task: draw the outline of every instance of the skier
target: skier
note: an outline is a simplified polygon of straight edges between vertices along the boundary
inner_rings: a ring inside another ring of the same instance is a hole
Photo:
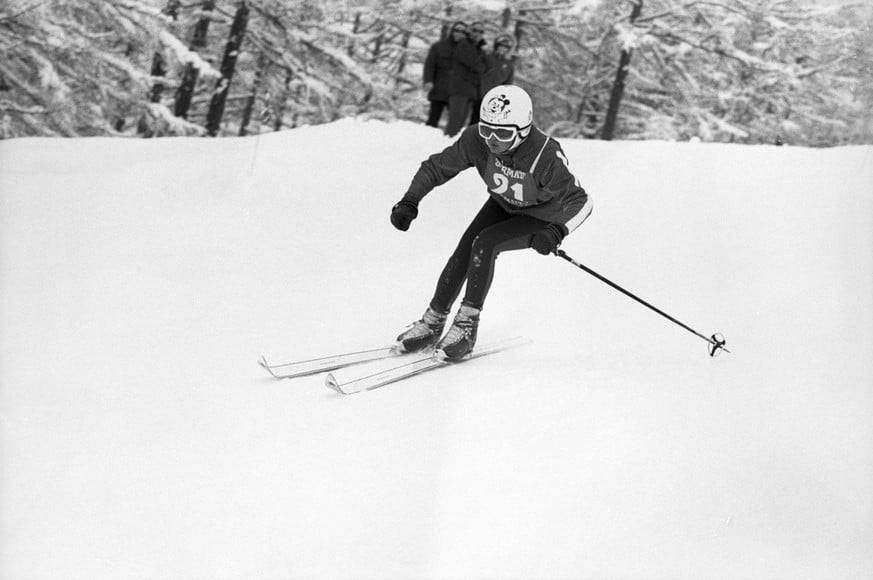
[[[544,255],[556,252],[563,239],[590,215],[592,207],[587,194],[569,170],[566,157],[558,143],[533,125],[531,98],[522,88],[512,85],[500,85],[492,89],[483,97],[479,124],[469,126],[453,144],[441,152],[432,155],[422,163],[403,198],[392,208],[390,222],[399,230],[406,231],[417,216],[419,202],[434,188],[445,183],[466,168],[475,167],[488,188],[489,198],[467,228],[439,277],[433,297],[423,316],[397,337],[398,347],[410,353],[433,346],[448,360],[459,359],[470,353],[475,345],[480,314],[493,277],[496,258],[500,252],[531,248]],[[450,309],[466,279],[466,291],[460,307],[448,332],[440,339]]]

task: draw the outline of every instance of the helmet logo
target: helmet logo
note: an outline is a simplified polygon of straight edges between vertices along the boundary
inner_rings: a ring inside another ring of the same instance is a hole
[[[510,110],[509,106],[510,102],[505,94],[498,94],[491,98],[487,103],[486,108],[490,122],[495,122],[505,120],[508,115]]]

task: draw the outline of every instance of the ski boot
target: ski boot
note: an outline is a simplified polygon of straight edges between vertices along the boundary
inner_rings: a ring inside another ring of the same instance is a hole
[[[415,322],[406,330],[397,337],[397,343],[396,348],[402,352],[414,352],[422,350],[432,346],[437,342],[443,330],[447,318],[448,312],[440,313],[429,306],[421,319]]]
[[[438,354],[449,360],[458,360],[466,356],[473,350],[477,337],[480,310],[469,306],[462,305],[459,310],[448,332],[438,343],[435,348]]]

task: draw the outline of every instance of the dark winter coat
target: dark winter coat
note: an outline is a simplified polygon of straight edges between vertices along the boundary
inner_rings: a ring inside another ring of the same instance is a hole
[[[587,194],[569,169],[566,157],[558,142],[532,126],[529,137],[510,155],[496,155],[490,152],[476,125],[467,128],[456,141],[441,152],[432,155],[422,163],[414,177],[404,198],[417,204],[434,188],[445,183],[467,168],[475,167],[488,188],[489,195],[508,213],[526,215],[546,222],[562,224],[571,232],[590,214],[592,207]]]
[[[459,95],[469,97],[472,101],[477,98],[482,75],[485,71],[485,63],[484,54],[480,47],[475,46],[472,41],[465,39],[455,45],[453,53],[449,84],[449,96]]]
[[[486,55],[486,70],[482,77],[480,89],[480,98],[491,89],[497,86],[512,83],[514,78],[514,64],[511,59],[501,57],[493,53]]]
[[[448,102],[449,92],[449,79],[452,66],[455,43],[450,36],[435,43],[431,46],[426,57],[423,70],[423,82],[434,84],[427,96],[428,100],[435,101]]]

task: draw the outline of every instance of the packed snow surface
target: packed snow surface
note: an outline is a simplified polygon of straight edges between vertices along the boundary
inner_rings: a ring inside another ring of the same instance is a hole
[[[347,121],[240,139],[20,139],[0,143],[0,577],[9,579],[560,578],[871,578],[873,565],[873,147],[818,149],[697,143],[562,141],[572,168],[594,201],[594,214],[562,245],[568,254],[706,335],[722,331],[732,352],[710,359],[706,343],[566,262],[529,251],[502,254],[480,327],[480,342],[525,335],[533,344],[346,398],[325,389],[322,376],[274,381],[255,363],[261,354],[275,362],[382,346],[424,311],[444,261],[487,194],[473,169],[429,194],[409,232],[394,231],[387,218],[421,161],[451,142],[438,131],[417,124]]]

